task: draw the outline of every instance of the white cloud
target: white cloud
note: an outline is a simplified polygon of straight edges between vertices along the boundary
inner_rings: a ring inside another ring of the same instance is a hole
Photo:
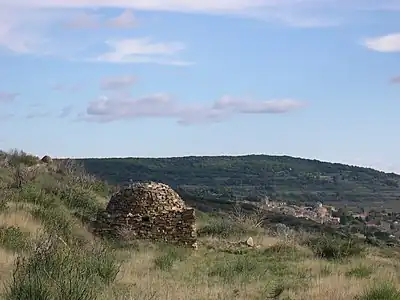
[[[119,90],[131,87],[136,82],[136,78],[130,75],[126,75],[124,76],[115,77],[103,78],[101,81],[100,85],[101,89],[106,90]]]
[[[172,58],[174,54],[181,52],[185,47],[184,43],[176,42],[152,42],[150,38],[139,38],[137,39],[130,39],[112,40],[106,41],[107,46],[112,49],[111,51],[101,54],[91,60],[100,62],[119,63],[152,63],[178,65],[187,65],[192,63]]]
[[[4,49],[11,52],[19,54],[39,54],[46,55],[51,53],[54,45],[48,37],[48,35],[54,25],[58,23],[63,22],[71,18],[73,12],[68,10],[58,9],[50,9],[42,10],[26,8],[18,9],[13,8],[6,5],[6,2],[3,6],[2,0],[0,0],[1,4],[0,15],[0,50]],[[62,47],[66,47],[65,42]]]
[[[77,29],[96,29],[105,28],[126,29],[134,27],[137,25],[137,21],[132,11],[130,10],[124,10],[122,13],[114,17],[107,19],[105,16],[98,13],[90,12],[80,12],[73,16],[72,19],[66,22],[67,27]]]
[[[395,10],[400,9],[399,0],[353,0],[349,1],[325,0],[196,0],[189,1],[185,0],[26,0],[0,0],[1,4],[0,17],[0,50],[5,49],[14,53],[23,54],[51,55],[64,56],[70,58],[85,47],[80,40],[71,41],[59,36],[54,39],[50,38],[52,28],[57,24],[70,22],[75,28],[130,28],[137,25],[136,19],[132,11],[169,11],[185,13],[220,14],[228,14],[248,18],[255,18],[296,27],[322,27],[338,25],[343,23],[344,19],[354,20],[352,13],[363,11],[372,12],[378,10]],[[116,53],[105,53],[105,56],[99,56],[97,61],[105,61],[117,63],[153,63],[179,65],[186,65],[189,63],[180,60],[150,57],[145,55],[126,55],[119,60]],[[121,14],[110,19],[101,14],[99,8],[121,8]],[[95,10],[89,13],[82,13],[88,9]]]
[[[109,27],[118,28],[129,28],[134,27],[137,25],[137,21],[132,11],[133,10],[124,10],[119,16],[109,19],[106,23]]]
[[[96,7],[131,8],[137,10],[158,10],[181,11],[201,11],[205,12],[220,11],[241,11],[251,9],[258,9],[266,7],[289,6],[301,7],[304,6],[320,6],[369,9],[399,9],[400,7],[398,0],[356,0],[348,1],[326,0],[222,0],[218,1],[210,0],[194,0],[190,1],[184,0],[28,0],[1,0],[5,7],[53,8],[89,8]]]
[[[236,114],[269,114],[286,113],[305,106],[301,101],[284,99],[280,100],[259,101],[248,99],[233,98],[229,96],[225,96],[214,102],[211,106],[197,105],[185,105],[177,101],[170,96],[165,94],[157,94],[138,98],[116,96],[111,98],[104,96],[97,100],[90,102],[85,113],[80,115],[81,120],[97,122],[110,122],[120,120],[130,120],[139,118],[160,117],[176,119],[180,124],[185,125],[200,123],[220,122]]]
[[[92,14],[85,12],[80,12],[65,24],[70,28],[79,29],[95,29],[100,27],[101,26],[101,22],[100,15],[91,13]]]
[[[382,36],[364,39],[364,45],[368,48],[375,51],[380,52],[400,52],[400,33],[392,33],[394,34],[390,34]]]
[[[5,6],[17,7],[44,8],[81,8],[102,7],[125,8],[129,8],[139,10],[157,10],[180,11],[204,11],[237,11],[252,8],[262,7],[266,5],[276,5],[277,1],[275,0],[222,0],[218,1],[210,0],[195,0],[191,1],[181,0],[28,0],[3,0]],[[286,0],[281,0],[281,2],[289,2]]]
[[[215,102],[214,109],[223,110],[228,110],[241,113],[284,113],[294,109],[301,108],[304,104],[296,100],[290,99],[269,100],[263,101],[255,101],[251,99],[236,99],[229,96],[226,96]]]

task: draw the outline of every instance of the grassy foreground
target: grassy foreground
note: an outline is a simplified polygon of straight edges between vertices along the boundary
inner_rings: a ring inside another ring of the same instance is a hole
[[[61,300],[128,299],[136,300],[165,299],[199,300],[204,299],[258,299],[335,300],[348,299],[371,300],[389,300],[400,299],[400,253],[395,249],[380,249],[367,247],[355,241],[343,240],[327,236],[312,236],[286,230],[277,232],[260,228],[257,216],[248,216],[238,213],[227,218],[198,212],[199,247],[197,251],[142,241],[127,245],[99,240],[93,237],[88,229],[88,221],[106,204],[109,191],[106,186],[71,163],[42,163],[36,158],[20,152],[0,153],[0,277],[1,299],[24,300]],[[257,247],[251,248],[239,243],[251,236]]]

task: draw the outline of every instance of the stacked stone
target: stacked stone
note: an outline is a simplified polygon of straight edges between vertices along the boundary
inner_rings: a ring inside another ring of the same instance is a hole
[[[185,204],[176,192],[165,184],[151,182],[147,183],[136,184],[125,188],[113,195],[105,211],[100,213],[93,225],[93,231],[98,234],[126,240],[139,239],[148,239],[156,241],[163,241],[172,243],[192,246],[196,247],[195,214],[194,209],[185,207]]]
[[[175,191],[167,185],[160,183],[150,182],[148,183],[138,183],[124,188],[115,194],[112,197],[106,209],[110,213],[116,214],[121,213],[141,214],[145,215],[158,214],[173,211],[183,211],[186,207],[185,203]]]

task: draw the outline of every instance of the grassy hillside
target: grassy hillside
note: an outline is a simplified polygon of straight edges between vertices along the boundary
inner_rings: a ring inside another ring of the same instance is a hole
[[[259,227],[261,212],[248,215],[239,210],[227,216],[199,213],[197,223],[199,239],[198,251],[156,243],[137,241],[131,245],[99,240],[90,233],[87,221],[94,217],[98,209],[104,208],[108,195],[108,187],[71,163],[56,162],[49,164],[42,163],[36,158],[22,153],[0,154],[0,300],[154,300],[158,299],[183,300],[231,299],[246,300],[284,299],[289,300],[346,300],[350,299],[369,300],[400,300],[400,252],[395,248],[373,248],[357,241],[325,235],[313,235],[287,230],[275,231]],[[246,240],[249,236],[253,237],[256,247],[250,248],[238,242]]]
[[[251,155],[247,156],[189,157],[167,158],[126,158],[84,159],[80,160],[89,172],[112,183],[123,183],[131,179],[135,181],[146,180],[152,180],[165,182],[175,188],[179,188],[186,194],[193,197],[199,201],[210,200],[216,200],[223,201],[228,199],[247,198],[252,199],[266,195],[287,200],[307,202],[320,201],[334,204],[338,203],[379,207],[383,202],[386,207],[396,207],[400,196],[400,176],[370,169],[340,164],[283,156]]]

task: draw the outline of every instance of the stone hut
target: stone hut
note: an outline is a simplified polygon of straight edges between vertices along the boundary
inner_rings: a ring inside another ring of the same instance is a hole
[[[184,202],[176,192],[166,184],[151,182],[146,183],[136,183],[121,189],[112,196],[105,211],[99,213],[96,220],[92,224],[93,232],[96,234],[127,241],[137,239],[143,239],[157,241],[162,241],[177,244],[190,246],[196,248],[195,213],[193,208],[187,207]]]
[[[44,163],[48,163],[46,164],[52,163],[52,158],[50,156],[46,155],[40,160]]]

